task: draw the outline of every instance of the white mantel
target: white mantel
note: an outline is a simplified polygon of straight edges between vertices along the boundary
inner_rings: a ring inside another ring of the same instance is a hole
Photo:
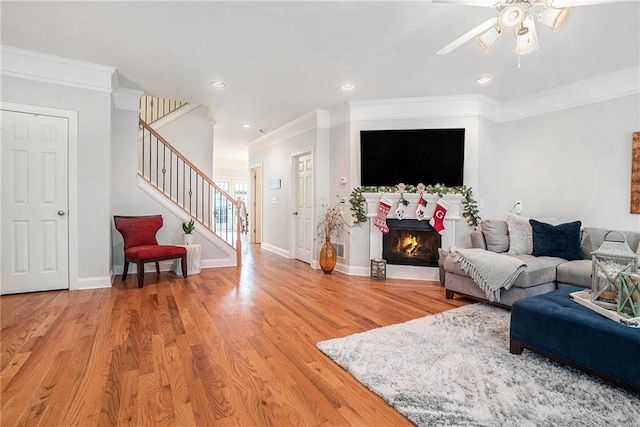
[[[378,259],[382,258],[383,233],[374,225],[374,220],[377,215],[379,202],[382,196],[392,201],[392,205],[386,219],[398,219],[395,212],[398,206],[400,198],[400,193],[363,193],[367,206],[367,215],[370,224],[369,239],[369,253],[370,259]],[[444,224],[445,229],[441,235],[441,247],[447,250],[456,243],[456,223],[462,220],[461,211],[461,202],[463,197],[459,195],[444,195],[443,200],[448,204]],[[387,265],[387,277],[394,278],[429,280],[438,280],[438,267],[430,267],[395,265]],[[420,195],[416,193],[405,193],[403,198],[410,203],[405,208],[404,219],[416,219],[416,212]],[[435,194],[423,194],[423,199],[427,202],[425,216],[427,222],[432,216],[439,196]]]

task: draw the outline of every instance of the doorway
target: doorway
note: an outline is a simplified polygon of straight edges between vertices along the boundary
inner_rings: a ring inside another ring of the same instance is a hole
[[[55,110],[27,106],[10,108],[8,103],[4,103],[1,113],[2,139],[1,155],[2,169],[1,176],[2,200],[1,204],[2,218],[0,231],[2,244],[0,256],[2,265],[0,293],[6,294],[64,289],[70,288],[70,265],[69,182],[70,118],[74,113],[57,116]]]

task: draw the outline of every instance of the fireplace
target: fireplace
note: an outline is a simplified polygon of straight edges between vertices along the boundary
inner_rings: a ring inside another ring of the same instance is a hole
[[[387,264],[437,267],[438,259],[438,250],[441,246],[441,235],[435,231],[428,221],[420,221],[413,219],[406,219],[402,220],[392,219],[387,219],[387,224],[390,232],[384,235],[382,245],[383,258],[389,263]]]

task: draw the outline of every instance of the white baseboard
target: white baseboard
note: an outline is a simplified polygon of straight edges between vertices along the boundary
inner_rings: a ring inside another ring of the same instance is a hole
[[[201,268],[205,269],[208,268],[231,267],[236,266],[235,259],[231,260],[222,258],[223,259],[207,259],[201,261]],[[175,260],[160,261],[160,271],[174,271]],[[123,271],[123,264],[114,265],[113,276],[121,276]],[[137,274],[137,264],[130,263],[128,271],[128,275]],[[145,264],[145,273],[155,272],[155,266],[152,262]]]
[[[387,278],[402,279],[429,281],[439,281],[439,271],[437,267],[419,267],[396,265],[391,265],[387,264]],[[346,274],[358,276],[370,276],[370,267],[361,267],[357,266],[344,268],[344,272],[337,265],[336,270],[341,271]]]
[[[289,251],[263,242],[262,244],[261,242],[261,248],[270,252],[275,253],[286,258],[290,258],[290,254]]]
[[[98,277],[78,278],[77,282],[69,287],[70,290],[85,290],[101,288],[107,288],[111,287],[112,283],[112,276],[104,276],[102,277]]]
[[[160,271],[173,271],[173,266],[174,260],[169,260],[165,261],[160,261]],[[123,271],[123,264],[114,265],[113,273],[117,276],[122,275]],[[155,272],[155,263],[146,263],[144,266],[145,273],[151,272]],[[128,275],[133,274],[137,274],[137,265],[130,262],[128,270]]]
[[[207,260],[202,260],[201,263],[201,268],[205,269],[208,268],[231,267],[235,267],[236,265],[236,261],[234,258],[233,260],[227,259],[209,259]]]

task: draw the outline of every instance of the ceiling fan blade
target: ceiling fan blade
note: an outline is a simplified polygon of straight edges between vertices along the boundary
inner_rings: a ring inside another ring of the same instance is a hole
[[[470,6],[493,7],[500,3],[500,0],[432,0],[433,3],[453,4]]]
[[[632,2],[638,3],[639,0],[553,0],[552,4],[554,8],[574,7],[581,6],[585,6],[592,5],[613,3]]]
[[[498,17],[494,17],[484,22],[463,35],[446,46],[438,51],[436,55],[444,55],[452,51],[468,41],[490,29],[496,25],[498,21]]]

